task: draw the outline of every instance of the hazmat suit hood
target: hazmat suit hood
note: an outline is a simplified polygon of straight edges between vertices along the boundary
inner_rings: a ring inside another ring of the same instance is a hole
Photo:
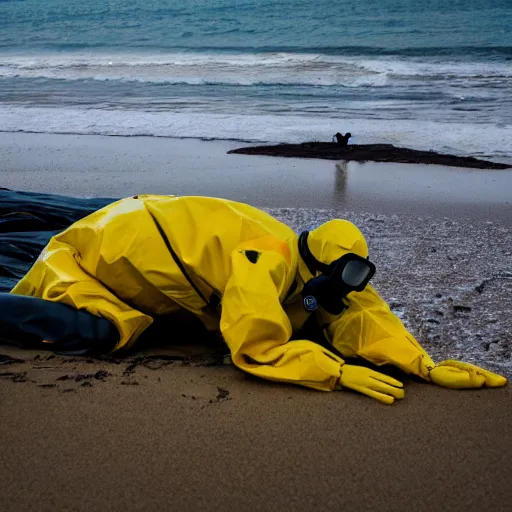
[[[354,253],[364,258],[368,257],[368,246],[360,230],[349,221],[334,218],[308,233],[307,242],[309,250],[314,258],[323,264],[328,265],[349,253]],[[309,270],[307,265],[299,251],[299,256],[297,260],[297,271],[294,291],[287,299],[285,308],[292,322],[294,330],[299,329],[308,318],[309,312],[305,310],[302,296],[305,285],[320,274],[314,275]]]
[[[310,251],[315,258],[320,262],[328,265],[348,253],[354,253],[364,258],[368,258],[368,247],[363,235],[359,229],[349,221],[340,219],[333,219],[321,225],[317,228],[309,232],[307,243]],[[298,272],[302,284],[314,277],[308,269],[302,257],[299,257]]]

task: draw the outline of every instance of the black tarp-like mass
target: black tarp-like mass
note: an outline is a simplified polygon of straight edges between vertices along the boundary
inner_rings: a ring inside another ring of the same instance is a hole
[[[52,236],[60,232],[78,220],[114,201],[113,199],[83,199],[0,189],[0,343],[14,344],[31,348],[47,348],[42,344],[42,340],[52,341],[52,350],[68,354],[85,354],[111,350],[119,337],[113,324],[105,319],[94,316],[86,311],[78,311],[68,305],[46,301],[40,298],[13,295],[8,293],[31,267]]]
[[[27,192],[21,192],[4,189],[0,189],[0,292],[9,292],[30,268],[52,236],[68,227],[74,222],[116,200],[111,198],[100,198],[86,199]]]

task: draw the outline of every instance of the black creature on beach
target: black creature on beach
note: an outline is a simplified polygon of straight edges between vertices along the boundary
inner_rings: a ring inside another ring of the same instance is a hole
[[[348,145],[348,141],[351,137],[351,133],[349,132],[348,132],[344,135],[343,135],[339,132],[337,132],[334,136],[336,139],[338,144],[344,147],[346,147]]]

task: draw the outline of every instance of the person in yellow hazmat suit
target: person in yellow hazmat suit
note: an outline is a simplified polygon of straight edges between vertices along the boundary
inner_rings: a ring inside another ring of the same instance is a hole
[[[233,363],[244,371],[265,379],[302,385],[319,390],[351,389],[387,403],[404,397],[403,385],[398,380],[364,366],[346,364],[344,358],[359,357],[377,365],[390,364],[430,382],[450,388],[504,387],[506,379],[474,365],[452,360],[436,364],[369,283],[376,267],[369,261],[367,243],[358,228],[346,220],[333,220],[299,236],[289,227],[262,211],[245,204],[216,198],[145,195],[126,198],[109,205],[78,221],[51,239],[33,266],[9,294],[11,302],[21,301],[9,316],[12,325],[23,310],[24,319],[15,327],[56,346],[84,346],[84,341],[98,351],[118,351],[136,346],[138,339],[156,318],[186,310],[197,316],[209,330],[220,332],[230,350]],[[332,350],[307,339],[291,341],[292,334],[300,329],[312,314],[323,328]]]

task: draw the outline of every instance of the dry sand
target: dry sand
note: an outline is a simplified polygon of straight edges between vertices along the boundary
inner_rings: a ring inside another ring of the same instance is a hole
[[[322,393],[256,380],[219,361],[219,354],[196,344],[193,350],[179,346],[134,355],[127,360],[94,360],[53,357],[46,353],[0,347],[0,370],[1,510],[344,510],[509,510],[512,502],[512,394],[509,388],[498,390],[451,391],[405,379],[406,399],[390,407],[349,392]],[[510,376],[512,235],[509,224],[495,219],[460,220],[468,210],[455,200],[452,219],[405,215],[380,215],[342,210],[275,209],[270,211],[295,227],[309,227],[333,215],[348,217],[362,227],[379,270],[375,284],[392,306],[436,358],[458,356],[495,368]],[[21,153],[18,171],[3,165],[1,186],[58,191],[85,195],[84,182],[97,195],[123,195],[121,182],[113,177],[123,175],[124,169],[117,166],[108,177],[101,169],[83,176],[69,170],[93,165],[94,153],[87,164],[72,159],[70,154],[53,165],[57,141],[54,149],[45,152],[35,143],[38,156],[31,162]],[[129,186],[153,188],[163,173],[143,173],[141,162],[134,162],[131,174],[139,180]],[[216,145],[212,146],[214,167],[230,160]],[[0,151],[15,163],[14,147],[0,144]],[[198,169],[207,175],[208,152],[202,152]],[[255,156],[253,171],[263,177],[268,171]],[[276,166],[290,179],[292,170],[276,158]],[[19,135],[18,145],[27,150],[29,140]],[[507,205],[498,189],[497,209]],[[101,140],[97,150],[101,156],[107,142]],[[78,140],[83,152],[92,143]],[[360,208],[368,204],[358,195]],[[124,141],[127,154],[131,146]]]

